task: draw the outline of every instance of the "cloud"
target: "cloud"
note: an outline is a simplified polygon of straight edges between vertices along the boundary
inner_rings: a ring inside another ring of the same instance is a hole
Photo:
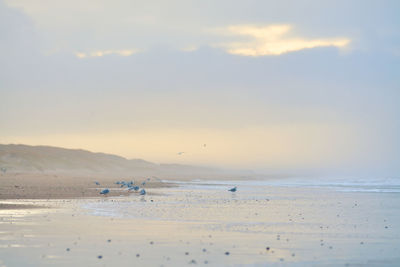
[[[101,57],[111,55],[126,56],[130,56],[138,52],[138,50],[98,50],[91,52],[87,53],[81,52],[76,52],[75,55],[76,57],[84,59],[83,58]]]
[[[279,55],[300,50],[321,47],[326,47],[331,46],[341,48],[346,46],[350,43],[350,39],[346,38],[330,38],[308,39],[297,37],[286,37],[292,29],[292,25],[273,25],[263,26],[242,25],[230,26],[226,28],[217,30],[218,33],[236,37],[248,37],[243,40],[219,44],[218,46],[222,47],[230,54],[246,56],[254,56]]]
[[[193,52],[198,50],[199,48],[198,46],[194,45],[191,45],[187,46],[181,49],[182,51],[187,52]]]

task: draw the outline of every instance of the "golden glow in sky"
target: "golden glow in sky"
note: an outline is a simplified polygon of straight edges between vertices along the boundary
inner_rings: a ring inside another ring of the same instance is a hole
[[[293,26],[289,25],[275,25],[259,26],[240,25],[236,26],[230,26],[223,30],[222,30],[226,35],[239,36],[251,37],[247,40],[235,41],[220,45],[225,48],[228,53],[237,55],[248,56],[255,56],[278,55],[291,52],[319,47],[325,47],[329,46],[341,48],[345,47],[350,43],[350,39],[346,38],[328,38],[308,39],[300,37],[288,37],[289,34]]]
[[[228,166],[232,168],[246,166],[261,167],[267,165],[271,167],[282,167],[288,164],[294,167],[300,167],[304,165],[334,165],[355,157],[350,148],[359,146],[356,135],[357,129],[350,125],[342,124],[291,124],[278,126],[220,130],[214,129],[152,129],[120,132],[112,131],[105,133],[95,133],[67,134],[14,137],[7,138],[7,141],[12,143],[22,139],[29,144],[51,144],[57,146],[72,148],[82,148],[98,152],[106,152],[124,156],[128,158],[140,158],[161,163],[172,162],[190,164],[203,164],[213,166]]]

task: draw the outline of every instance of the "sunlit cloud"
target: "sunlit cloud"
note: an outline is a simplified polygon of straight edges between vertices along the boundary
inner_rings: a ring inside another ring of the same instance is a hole
[[[181,49],[182,51],[187,52],[191,52],[196,51],[200,48],[199,47],[194,45],[189,45],[191,46],[187,46]]]
[[[254,56],[279,55],[300,50],[321,47],[336,47],[341,48],[345,47],[350,43],[350,39],[346,38],[328,38],[308,39],[300,37],[294,37],[288,36],[292,29],[292,25],[275,25],[263,26],[241,25],[236,26],[230,26],[216,31],[220,34],[237,37],[244,37],[240,41],[236,41],[219,44],[218,46],[222,47],[230,54],[246,56]]]
[[[98,50],[91,52],[87,53],[83,52],[77,52],[76,51],[75,56],[82,59],[85,58],[101,57],[111,55],[126,56],[130,56],[138,52],[138,50]]]

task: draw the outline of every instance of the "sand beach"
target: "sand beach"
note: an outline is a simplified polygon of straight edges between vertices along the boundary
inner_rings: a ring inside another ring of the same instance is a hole
[[[35,199],[1,199],[0,266],[179,266],[194,265],[217,266],[398,266],[400,262],[400,246],[400,196],[398,192],[370,192],[349,187],[353,190],[340,190],[331,186],[316,187],[279,185],[263,181],[194,181],[190,182],[164,181],[169,186],[148,188],[149,195],[141,196],[136,194],[102,197]],[[227,191],[232,185],[238,185],[238,192],[232,193]]]

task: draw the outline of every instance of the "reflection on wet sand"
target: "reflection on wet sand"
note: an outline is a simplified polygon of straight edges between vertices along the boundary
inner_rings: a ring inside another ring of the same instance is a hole
[[[229,185],[207,185],[186,183],[177,187],[148,189],[152,195],[109,198],[97,198],[89,199],[13,201],[8,204],[40,205],[47,208],[1,210],[0,257],[6,266],[38,265],[77,266],[90,266],[100,264],[119,266],[178,266],[190,264],[205,264],[215,266],[286,264],[303,266],[331,264],[336,265],[354,264],[369,265],[397,265],[400,261],[398,254],[400,207],[399,195],[395,193],[339,192],[327,189],[312,188],[240,185],[236,193],[228,192]]]

